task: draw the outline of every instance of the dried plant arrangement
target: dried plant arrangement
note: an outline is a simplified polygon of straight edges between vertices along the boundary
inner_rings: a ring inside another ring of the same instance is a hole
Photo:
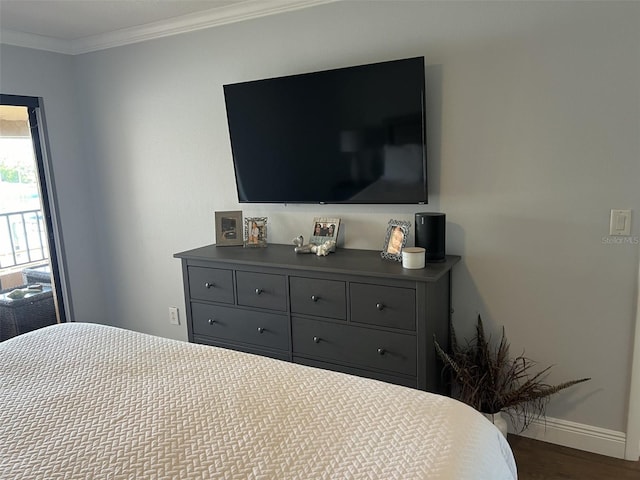
[[[444,363],[444,373],[451,373],[451,378],[456,388],[455,396],[461,401],[486,414],[496,414],[502,411],[511,418],[513,425],[520,425],[519,433],[523,431],[535,420],[545,416],[546,407],[551,395],[574,385],[590,380],[586,378],[564,382],[556,385],[545,384],[544,380],[552,366],[547,367],[535,374],[530,371],[536,366],[536,362],[522,355],[511,358],[509,352],[509,345],[506,339],[504,326],[499,344],[495,347],[491,346],[490,341],[485,334],[481,317],[478,316],[475,336],[463,345],[458,343],[454,329],[450,326],[451,353],[447,353],[435,340],[435,347],[438,355]]]

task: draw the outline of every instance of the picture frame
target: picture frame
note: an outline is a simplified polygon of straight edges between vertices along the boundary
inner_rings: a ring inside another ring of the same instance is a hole
[[[333,240],[337,243],[340,222],[340,218],[326,217],[316,217],[313,221],[312,233],[310,239],[309,244],[314,245],[321,245],[327,241]],[[330,250],[335,252],[335,246]]]
[[[246,217],[244,220],[244,247],[267,247],[267,217]]]
[[[243,246],[243,241],[242,228],[243,224],[242,217],[242,211],[215,211],[215,218],[216,246]]]
[[[402,262],[402,251],[405,247],[410,232],[411,222],[391,219],[388,223],[384,245],[381,255],[382,259],[392,260]]]

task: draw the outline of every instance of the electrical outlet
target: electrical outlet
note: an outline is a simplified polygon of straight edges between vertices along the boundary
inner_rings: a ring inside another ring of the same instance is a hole
[[[177,325],[181,324],[180,323],[179,318],[179,312],[177,307],[169,307],[169,320],[170,324]]]

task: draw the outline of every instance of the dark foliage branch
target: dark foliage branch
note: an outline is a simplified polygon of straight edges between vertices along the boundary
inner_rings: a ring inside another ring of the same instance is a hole
[[[546,407],[551,395],[574,385],[590,380],[590,378],[584,378],[551,385],[543,382],[552,366],[545,368],[534,374],[530,371],[537,363],[523,355],[511,358],[504,328],[498,345],[493,349],[485,333],[481,318],[479,315],[475,336],[465,344],[458,343],[454,328],[450,325],[451,353],[445,352],[435,340],[435,347],[438,355],[444,363],[446,371],[450,371],[457,390],[457,399],[484,413],[493,414],[503,411],[510,416],[514,424],[521,422],[521,431],[525,430],[535,419],[545,415]]]

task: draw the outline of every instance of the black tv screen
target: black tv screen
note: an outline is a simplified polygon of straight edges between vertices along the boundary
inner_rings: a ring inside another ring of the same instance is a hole
[[[311,73],[224,85],[224,91],[238,196],[241,203],[341,203],[364,204],[427,204],[427,189],[425,131],[425,77],[424,58],[419,57]]]

